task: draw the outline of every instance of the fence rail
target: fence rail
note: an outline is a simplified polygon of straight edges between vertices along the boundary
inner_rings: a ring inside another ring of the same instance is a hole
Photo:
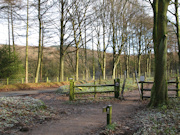
[[[179,83],[180,85],[179,79],[177,76],[176,81],[168,81],[167,84],[171,84],[169,85],[175,84],[175,87],[177,88],[168,88],[168,91],[175,91],[176,93],[176,97],[179,97],[180,95],[180,90]],[[141,81],[137,82],[141,84],[141,99],[143,100],[145,98],[150,98],[150,96],[144,96],[143,91],[151,91],[152,87],[151,89],[144,88],[144,84],[154,84],[154,82],[150,82]]]
[[[69,99],[70,101],[75,100],[75,95],[80,94],[95,94],[94,98],[95,96],[96,98],[96,93],[107,93],[114,92],[114,97],[117,98],[119,97],[120,87],[120,79],[116,79],[114,80],[114,84],[100,85],[96,85],[94,82],[94,85],[75,85],[74,81],[72,80],[74,79],[70,79],[70,86]],[[89,91],[79,92],[75,91],[75,88],[79,88],[80,87],[90,87],[88,88],[94,87],[94,91]],[[97,91],[96,87],[97,88],[98,87],[114,87],[114,90],[104,91]]]

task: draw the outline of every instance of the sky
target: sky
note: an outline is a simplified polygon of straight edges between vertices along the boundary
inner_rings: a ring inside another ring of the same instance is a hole
[[[0,18],[0,44],[8,44],[8,32],[7,19],[4,19],[1,15]],[[21,29],[17,31],[19,32],[15,31],[16,33],[14,34],[18,35],[16,34],[20,35],[24,35],[24,36],[17,38],[16,36],[15,40],[15,44],[17,45],[21,45],[25,46],[26,44],[26,39],[25,37],[26,29],[21,28],[21,25],[25,25],[25,23],[19,23],[18,26],[15,26],[19,29]],[[30,36],[29,34],[29,45],[32,46],[38,46],[38,27],[35,27],[36,26],[39,24],[34,24],[34,26],[33,30],[32,27],[29,32]],[[146,11],[148,12],[151,17],[153,15],[151,7],[148,7]],[[148,2],[147,2],[140,0],[142,5],[146,7],[149,6]],[[169,16],[171,15],[169,14],[168,14],[169,18],[171,18],[171,20],[175,20]],[[169,9],[173,10],[173,7],[169,7]],[[59,39],[53,39],[54,41],[57,40],[59,41]],[[51,4],[51,0],[49,0],[49,4]],[[47,46],[50,46],[50,44],[47,44]],[[29,11],[32,12],[34,11]]]

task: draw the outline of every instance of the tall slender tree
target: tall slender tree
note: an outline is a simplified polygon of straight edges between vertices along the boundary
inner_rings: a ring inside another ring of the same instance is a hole
[[[41,0],[38,0],[38,14],[39,28],[39,38],[38,47],[39,45],[38,50],[38,59],[36,71],[35,79],[35,83],[38,83],[39,78],[39,74],[41,61],[41,54],[42,56],[41,52],[42,54],[41,41],[41,35],[42,29],[41,31],[42,25],[41,27],[42,23],[41,8]]]
[[[26,52],[25,65],[25,82],[28,83],[28,37],[29,33],[28,35],[29,31],[29,0],[27,0],[27,16],[26,29]]]
[[[179,62],[179,71],[180,69],[180,30],[179,17],[178,6],[179,8],[178,4],[178,0],[175,0],[175,5],[174,3],[175,8],[175,12],[176,24],[176,34],[177,38],[178,48],[179,52],[178,50]]]

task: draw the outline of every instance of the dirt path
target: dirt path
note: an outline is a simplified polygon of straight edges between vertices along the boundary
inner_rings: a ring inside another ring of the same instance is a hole
[[[106,124],[106,113],[102,113],[102,108],[110,104],[112,105],[113,111],[112,122],[116,122],[118,129],[115,134],[131,134],[138,129],[140,125],[136,124],[132,121],[132,119],[137,112],[146,105],[146,103],[139,100],[139,94],[137,90],[133,90],[135,91],[125,93],[125,101],[117,100],[118,99],[94,100],[82,100],[74,102],[70,102],[68,101],[68,97],[52,93],[43,93],[35,95],[31,95],[32,97],[43,100],[47,105],[51,106],[58,111],[59,118],[58,120],[54,120],[41,124],[39,124],[34,127],[27,132],[20,132],[19,135],[71,135],[102,134],[106,134],[101,131],[105,128]]]

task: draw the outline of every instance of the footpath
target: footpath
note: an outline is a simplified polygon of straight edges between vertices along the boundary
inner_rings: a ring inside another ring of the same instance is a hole
[[[45,93],[49,93],[54,92],[58,89],[56,88],[50,88],[50,89],[36,90],[27,90],[15,91],[1,92],[0,93],[0,97],[4,97],[19,96],[23,96],[35,94]]]

